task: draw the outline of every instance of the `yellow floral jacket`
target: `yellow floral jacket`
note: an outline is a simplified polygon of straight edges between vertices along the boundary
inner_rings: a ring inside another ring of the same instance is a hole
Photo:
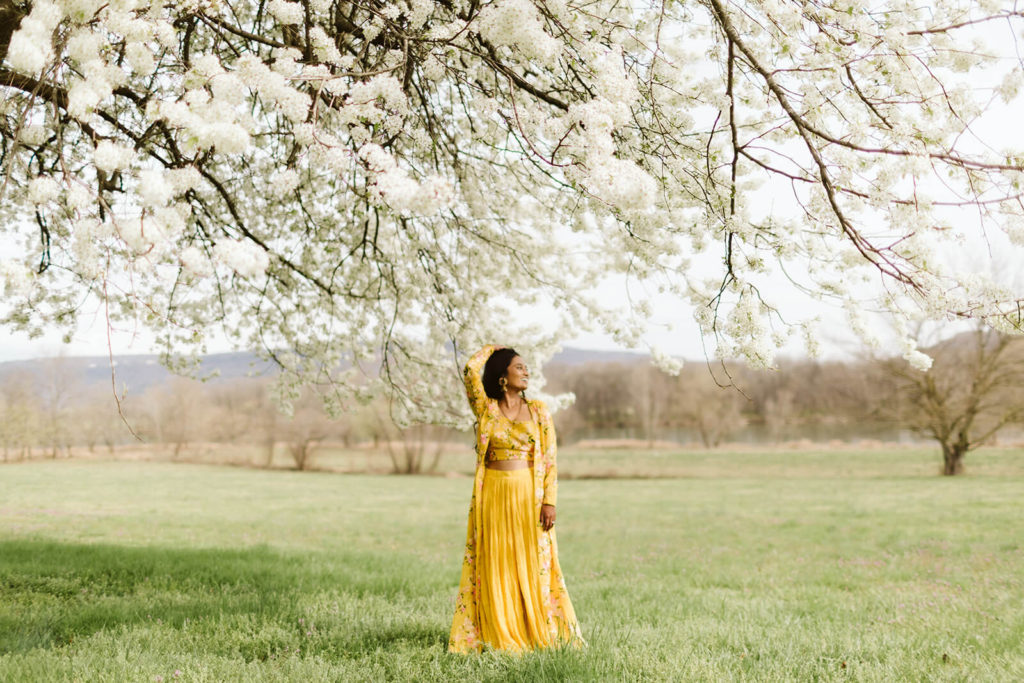
[[[460,583],[450,635],[449,651],[463,653],[481,650],[480,629],[477,607],[481,581],[477,572],[476,551],[480,541],[481,513],[478,503],[483,484],[484,464],[490,438],[499,421],[500,409],[496,401],[487,397],[482,382],[482,368],[493,351],[502,347],[488,345],[475,354],[465,365],[464,378],[468,400],[476,417],[475,434],[476,466],[468,519],[466,542]],[[555,530],[545,531],[540,527],[540,511],[542,504],[555,505],[557,496],[556,435],[549,411],[543,401],[527,400],[530,412],[540,428],[540,445],[534,456],[533,472],[535,487],[535,516],[538,526],[538,551],[542,602],[546,607],[546,621],[553,642],[563,641],[576,645],[585,644],[570,601],[558,560]]]

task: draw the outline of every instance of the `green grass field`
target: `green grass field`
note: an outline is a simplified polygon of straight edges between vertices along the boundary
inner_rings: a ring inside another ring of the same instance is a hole
[[[925,450],[776,453],[595,453],[564,450],[561,467],[582,477],[614,472],[670,472],[679,479],[564,479],[558,521],[561,562],[589,646],[586,650],[462,657],[444,651],[464,538],[470,482],[464,478],[379,476],[254,470],[226,467],[82,460],[16,463],[0,467],[0,681],[514,680],[698,680],[1007,681],[1024,679],[1024,536],[1020,528],[1024,493],[1024,451],[990,449],[969,455],[969,476],[954,479],[935,477],[937,455]]]

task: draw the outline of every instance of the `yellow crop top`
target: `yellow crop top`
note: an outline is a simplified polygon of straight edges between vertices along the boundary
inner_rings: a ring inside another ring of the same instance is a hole
[[[536,446],[539,441],[539,430],[537,425],[533,420],[525,421],[513,421],[502,414],[500,419],[494,423],[494,427],[489,442],[486,461],[511,460],[533,460]]]

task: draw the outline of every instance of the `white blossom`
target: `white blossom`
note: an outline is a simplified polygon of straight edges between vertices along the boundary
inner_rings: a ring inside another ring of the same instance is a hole
[[[198,55],[193,59],[191,67],[193,72],[206,79],[210,79],[225,72],[217,55],[210,53],[205,54]]]
[[[653,364],[660,369],[670,375],[674,376],[678,376],[682,369],[683,365],[682,359],[668,354],[658,346],[651,348],[651,356]]]
[[[201,175],[195,167],[190,166],[174,169],[165,172],[164,177],[166,181],[175,195],[180,195],[198,186],[201,180]]]
[[[68,112],[75,118],[81,120],[87,119],[92,113],[95,108],[103,98],[102,92],[98,90],[84,80],[79,80],[71,86],[68,92]]]
[[[249,241],[240,241],[224,239],[218,242],[214,248],[214,258],[244,277],[255,277],[264,273],[269,265],[269,258],[264,250]]]
[[[94,198],[93,194],[87,189],[80,184],[75,183],[68,188],[65,199],[68,207],[73,210],[81,210],[89,206],[92,202]]]
[[[640,97],[636,85],[626,72],[623,63],[624,59],[621,48],[614,50],[610,50],[596,58],[594,62],[595,76],[595,86],[600,97],[609,102],[630,106]]]
[[[154,208],[165,205],[171,198],[173,194],[173,189],[166,179],[163,171],[150,169],[139,172],[139,197],[143,206]]]
[[[176,47],[178,43],[178,35],[171,24],[165,21],[156,21],[153,25],[154,36],[162,48],[171,49]]]
[[[221,154],[235,155],[244,152],[249,145],[250,137],[246,130],[236,123],[222,122],[217,122],[209,125],[203,129],[203,138]]]
[[[94,229],[92,225],[96,222],[90,220],[77,225],[73,235],[73,244],[72,251],[81,267],[80,274],[87,279],[97,279],[103,276],[104,269],[98,244],[93,235]]]
[[[269,184],[269,190],[274,197],[278,198],[286,196],[298,187],[300,180],[299,174],[293,169],[287,168],[282,170],[273,177]]]
[[[82,27],[74,32],[69,39],[66,47],[69,57],[79,64],[85,64],[94,60],[100,59],[100,54],[103,43],[101,36],[88,27]]]
[[[151,215],[152,237],[154,241],[175,240],[181,235],[186,225],[185,215],[187,217],[188,207],[183,205],[172,205],[154,209]]]
[[[150,48],[142,42],[135,42],[128,44],[126,50],[126,58],[133,71],[141,76],[150,76],[156,69],[156,61]]]
[[[233,74],[225,74],[214,77],[211,82],[211,86],[214,98],[225,102],[232,105],[239,105],[243,103],[247,93],[244,84],[238,77]]]
[[[41,72],[54,58],[52,35],[63,15],[60,9],[54,3],[47,0],[36,0],[31,5],[31,12],[21,20],[18,30],[11,35],[5,59],[12,68],[33,75]]]
[[[50,37],[44,26],[30,16],[22,20],[20,29],[12,35],[4,60],[16,70],[31,74],[39,73],[49,63],[53,56]]]
[[[267,5],[267,11],[283,24],[298,24],[303,23],[303,12],[302,5],[297,2],[290,2],[286,0],[271,0]]]
[[[107,173],[128,167],[134,159],[134,150],[128,147],[113,142],[108,140],[101,140],[97,145],[94,154],[94,162],[99,169]]]
[[[476,23],[476,28],[484,39],[495,45],[514,47],[530,58],[534,58],[548,65],[560,54],[561,43],[547,33],[539,12],[530,0],[495,0],[480,10]]]
[[[0,280],[3,284],[3,291],[7,294],[21,296],[27,295],[31,290],[34,283],[34,273],[22,264],[9,260],[4,260],[0,262]]]
[[[425,77],[432,81],[438,81],[442,79],[444,75],[444,66],[435,55],[429,55],[423,64],[423,72]]]
[[[917,343],[907,332],[905,323],[901,320],[896,320],[896,327],[902,338],[901,341],[903,348],[903,357],[914,369],[924,372],[929,370],[933,362],[932,358],[917,348]]]
[[[194,246],[189,246],[182,251],[180,259],[183,268],[195,277],[203,278],[212,275],[214,270],[213,265],[208,257],[200,250]]]
[[[317,25],[310,28],[310,41],[314,48],[317,57],[325,62],[341,67],[346,68],[347,65],[342,54],[323,28]],[[337,79],[340,81],[346,80],[344,79]]]
[[[105,3],[101,0],[62,0],[61,6],[67,16],[77,22],[85,23],[92,19]]]
[[[652,206],[656,199],[657,187],[654,179],[636,164],[609,156],[602,158],[596,158],[584,181],[590,191],[619,208],[629,211],[641,211]]]
[[[31,145],[39,145],[43,143],[48,136],[48,131],[43,125],[37,124],[27,124],[22,126],[19,132],[19,139],[26,144]]]
[[[912,367],[920,371],[925,372],[929,370],[933,362],[932,358],[924,353],[916,349],[910,349],[904,353],[903,357],[907,360]]]
[[[158,237],[156,226],[142,217],[136,217],[119,220],[116,225],[117,234],[121,239],[134,253],[139,254],[146,252],[153,247],[154,239]]]
[[[54,178],[47,176],[41,176],[33,179],[29,184],[28,189],[28,194],[31,201],[36,204],[43,204],[55,200],[60,194],[60,185]]]

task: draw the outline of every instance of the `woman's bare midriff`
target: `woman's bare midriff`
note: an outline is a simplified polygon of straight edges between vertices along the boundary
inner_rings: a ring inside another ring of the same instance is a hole
[[[489,461],[485,463],[485,467],[498,470],[514,470],[527,468],[532,466],[532,461],[515,459],[511,460],[505,460]]]

